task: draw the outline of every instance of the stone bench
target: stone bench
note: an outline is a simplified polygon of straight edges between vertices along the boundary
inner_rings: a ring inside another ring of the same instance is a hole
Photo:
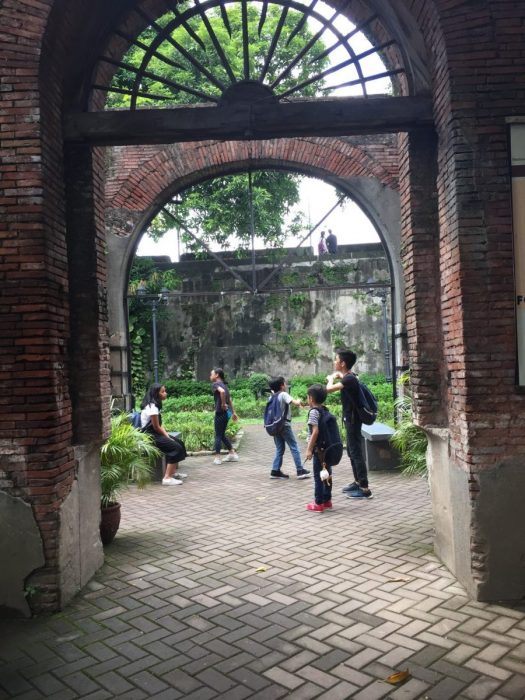
[[[398,451],[391,442],[390,439],[395,430],[389,426],[377,422],[371,425],[363,425],[361,429],[363,453],[367,467],[369,471],[380,470],[390,470],[398,468],[400,456]]]

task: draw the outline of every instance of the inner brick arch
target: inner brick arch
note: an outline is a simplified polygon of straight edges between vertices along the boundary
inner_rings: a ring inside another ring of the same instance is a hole
[[[221,142],[173,145],[157,149],[133,147],[112,149],[106,188],[106,209],[109,281],[108,294],[113,366],[121,370],[127,350],[127,332],[126,293],[129,270],[139,240],[153,217],[169,199],[187,187],[215,176],[243,171],[251,167],[289,170],[320,178],[348,193],[359,205],[372,222],[384,244],[391,266],[395,291],[393,303],[397,335],[404,329],[403,280],[400,258],[400,208],[397,187],[397,149],[396,136],[382,136],[356,139],[292,139],[255,142]],[[129,388],[122,385],[118,391],[114,382],[114,393],[121,395],[129,393]],[[401,357],[401,348],[397,348],[397,356]]]
[[[170,185],[179,190],[189,176],[194,181],[193,173],[198,172],[212,173],[233,162],[260,163],[270,160],[275,164],[288,165],[292,163],[320,168],[338,178],[361,177],[374,177],[384,186],[398,189],[398,157],[397,136],[391,135],[370,137],[280,139],[252,142],[247,141],[227,142],[211,141],[168,145],[164,147],[138,146],[113,147],[109,152],[106,185],[106,210],[143,210],[151,205],[161,191],[164,195],[169,192]],[[113,231],[117,235],[128,235],[124,232]]]

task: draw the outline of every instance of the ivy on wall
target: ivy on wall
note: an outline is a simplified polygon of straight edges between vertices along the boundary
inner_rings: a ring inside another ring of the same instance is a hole
[[[278,355],[286,355],[293,359],[311,362],[317,360],[320,354],[320,349],[316,339],[308,332],[300,331],[285,333],[277,332],[273,341],[269,341],[265,343],[265,347],[272,352]]]

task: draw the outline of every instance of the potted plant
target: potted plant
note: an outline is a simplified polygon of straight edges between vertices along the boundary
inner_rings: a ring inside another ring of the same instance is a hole
[[[132,426],[126,413],[119,413],[111,418],[111,434],[101,449],[101,521],[100,528],[101,538],[104,545],[109,544],[115,536],[120,523],[120,504],[117,500],[119,493],[126,488],[132,480],[139,488],[144,487],[151,479],[151,474],[156,461],[161,454],[154,444],[151,437]]]

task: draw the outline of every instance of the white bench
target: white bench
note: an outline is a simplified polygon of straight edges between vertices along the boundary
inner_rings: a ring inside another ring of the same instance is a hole
[[[390,439],[395,430],[386,424],[376,422],[371,425],[363,425],[361,432],[362,436],[363,454],[369,471],[380,470],[389,470],[398,468],[399,464],[399,453],[390,440]]]

